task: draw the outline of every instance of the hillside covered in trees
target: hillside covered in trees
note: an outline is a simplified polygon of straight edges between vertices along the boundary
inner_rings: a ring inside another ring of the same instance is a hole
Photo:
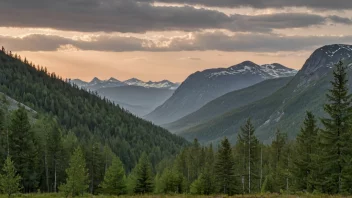
[[[151,160],[153,167],[161,160],[168,157],[176,155],[183,146],[189,144],[184,139],[171,134],[167,131],[148,122],[138,118],[109,101],[70,84],[53,73],[49,73],[45,68],[37,66],[27,60],[9,52],[5,53],[4,48],[0,53],[0,91],[15,100],[25,105],[38,112],[37,117],[32,120],[25,130],[32,130],[39,128],[38,130],[47,131],[52,125],[71,141],[77,141],[94,158],[95,152],[103,153],[104,147],[111,149],[121,160],[127,172],[130,172],[137,162],[143,152],[147,152]],[[10,116],[5,116],[5,123],[11,122]],[[1,134],[5,131],[9,130],[10,125],[6,125]],[[1,159],[5,159],[5,153],[1,152]],[[102,159],[91,159],[101,163]],[[1,142],[5,139],[2,135]]]

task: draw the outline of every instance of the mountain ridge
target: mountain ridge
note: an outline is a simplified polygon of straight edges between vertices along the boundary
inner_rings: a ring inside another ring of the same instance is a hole
[[[176,90],[179,85],[178,83],[174,83],[168,80],[156,81],[147,81],[147,82],[140,80],[136,78],[132,78],[124,81],[121,81],[113,77],[110,77],[110,78],[106,80],[102,80],[97,77],[94,77],[91,81],[87,82],[79,79],[75,79],[71,80],[71,83],[83,88],[93,91],[94,91],[101,88],[116,87],[125,86],[139,86],[149,88],[154,88],[167,89]]]
[[[304,118],[305,111],[309,110],[319,117],[325,115],[322,107],[326,99],[325,95],[330,85],[330,81],[332,78],[332,69],[334,64],[343,59],[345,66],[352,67],[352,45],[333,44],[324,46],[315,50],[305,63],[302,68],[292,80],[286,85],[271,95],[267,97],[249,104],[227,112],[203,124],[198,125],[181,132],[180,135],[188,139],[199,138],[201,142],[217,142],[224,136],[228,136],[234,143],[237,137],[236,135],[240,127],[247,118],[251,117],[254,124],[257,127],[256,134],[260,140],[269,143],[274,137],[275,130],[278,128],[285,130],[288,134],[288,138],[294,138],[298,132],[301,124]],[[349,80],[352,81],[352,70],[348,69]],[[352,91],[352,82],[349,87]]]
[[[144,117],[146,119],[151,121],[156,124],[161,125],[173,122],[197,110],[212,100],[232,91],[238,90],[261,82],[267,79],[291,76],[295,75],[298,71],[285,67],[285,70],[277,65],[267,64],[272,66],[271,67],[258,65],[250,61],[245,61],[227,68],[215,68],[202,71],[198,71],[192,74],[180,85],[171,98],[152,112]]]

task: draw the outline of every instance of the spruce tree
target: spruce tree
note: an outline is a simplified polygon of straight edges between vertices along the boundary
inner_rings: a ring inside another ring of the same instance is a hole
[[[330,116],[321,120],[324,126],[324,128],[321,133],[321,143],[323,154],[322,166],[324,167],[325,180],[323,184],[326,193],[341,193],[342,187],[342,172],[351,156],[351,126],[350,121],[352,116],[351,97],[348,93],[348,82],[346,68],[341,61],[335,65],[333,73],[334,78],[331,82],[332,87],[327,95],[328,103],[324,107],[325,112]]]
[[[319,129],[317,126],[316,120],[314,116],[311,112],[307,112],[302,128],[296,139],[296,144],[295,151],[296,153],[294,161],[294,168],[295,186],[296,190],[303,191],[307,191],[312,192],[314,189],[313,179],[312,174],[316,167],[314,156],[317,152],[317,137]]]
[[[286,173],[286,167],[287,163],[286,159],[284,155],[287,142],[287,135],[283,133],[278,129],[277,130],[275,136],[275,138],[272,143],[271,148],[271,174],[268,178],[268,183],[272,184],[273,189],[271,189],[271,192],[280,192],[280,190],[282,190],[286,189],[286,184],[287,180]]]
[[[4,166],[2,170],[3,174],[0,174],[0,191],[7,194],[9,198],[12,194],[17,193],[21,190],[20,184],[21,178],[16,172],[13,162],[9,156],[8,156],[5,162]]]
[[[241,162],[241,168],[240,168],[242,176],[244,177],[245,187],[246,192],[251,193],[251,189],[258,189],[259,161],[259,142],[255,135],[254,136],[255,129],[252,123],[250,117],[246,122],[244,126],[241,127],[241,131],[238,135],[238,145],[239,149],[238,149]]]
[[[61,175],[58,173],[63,172],[63,168],[61,172],[61,168],[64,162],[62,159],[64,156],[64,152],[62,134],[58,124],[55,119],[53,120],[50,133],[49,140],[49,147],[48,147],[51,158],[52,163],[51,164],[51,172],[53,176],[53,180],[52,184],[53,188],[53,192],[57,192],[58,181],[62,180],[62,177],[58,176]]]
[[[32,192],[36,190],[37,184],[37,178],[36,167],[37,155],[36,146],[34,140],[34,134],[32,133],[28,115],[24,107],[20,106],[18,110],[14,111],[12,117],[9,129],[11,133],[9,135],[10,154],[14,163],[15,167],[19,174],[22,178],[22,184],[24,192]]]
[[[136,178],[135,184],[134,193],[139,194],[144,194],[153,192],[153,180],[152,167],[148,157],[146,153],[143,153],[140,158],[138,163],[135,168],[136,168],[136,175],[135,180]]]
[[[67,196],[71,195],[73,197],[83,193],[86,192],[89,186],[88,183],[88,171],[86,167],[86,163],[84,158],[83,153],[81,148],[76,148],[76,149],[71,157],[69,164],[69,168],[66,169],[67,179],[66,178],[66,183],[61,185],[59,188],[63,193]]]
[[[229,140],[225,137],[222,141],[220,146],[219,147],[216,159],[215,170],[216,179],[218,186],[219,192],[222,193],[231,195],[239,192],[236,188],[238,185],[237,179],[235,175],[235,166],[234,168],[235,163],[234,158]]]
[[[125,171],[123,165],[121,161],[118,157],[114,157],[112,163],[112,164],[107,170],[105,174],[104,180],[101,185],[102,188],[104,193],[114,195],[120,195],[126,193],[126,180]]]

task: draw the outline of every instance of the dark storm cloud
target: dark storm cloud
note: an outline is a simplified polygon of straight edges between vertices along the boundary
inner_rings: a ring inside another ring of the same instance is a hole
[[[336,16],[338,15],[333,15],[328,18],[334,23],[338,23],[343,24],[350,25],[352,24],[352,20],[347,18]]]
[[[69,45],[82,50],[113,51],[111,52],[134,51],[152,51],[156,52],[161,51],[199,51],[214,50],[234,52],[274,52],[283,51],[306,50],[310,50],[323,45],[338,43],[352,43],[352,36],[285,36],[273,34],[261,34],[249,33],[251,34],[238,33],[234,35],[228,35],[221,32],[215,32],[211,33],[193,33],[191,37],[178,37],[170,39],[168,45],[159,45],[159,41],[154,41],[132,37],[110,36],[97,36],[91,41],[75,40],[57,36],[39,35],[32,35],[22,38],[17,38],[5,36],[0,36],[0,41],[8,50],[17,51],[55,51],[62,46]]]
[[[2,0],[0,3],[0,26],[7,27],[54,28],[52,29],[67,30],[85,32],[126,32],[143,33],[147,31],[167,31],[172,30],[191,31],[195,31],[203,29],[224,29],[241,32],[269,32],[273,29],[280,29],[296,27],[305,27],[325,24],[328,20],[338,23],[346,24],[350,19],[336,16],[330,17],[326,17],[314,14],[294,13],[263,15],[252,16],[240,15],[227,15],[217,10],[201,9],[197,9],[191,6],[174,7],[172,6],[155,6],[149,3],[137,2],[133,0],[32,0],[28,1],[18,0]],[[211,2],[224,1],[222,0],[208,0]]]
[[[219,7],[232,8],[243,7],[264,8],[272,8],[295,7],[304,7],[316,9],[331,9],[335,10],[340,9],[352,9],[352,1],[348,0],[137,0],[143,2],[153,2],[174,3],[183,4],[196,5],[200,5],[212,7]]]

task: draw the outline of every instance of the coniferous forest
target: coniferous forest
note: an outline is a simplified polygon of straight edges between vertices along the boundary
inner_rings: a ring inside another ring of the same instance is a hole
[[[327,93],[328,103],[322,106],[327,116],[322,118],[316,117],[309,111],[302,120],[300,133],[295,140],[288,139],[284,128],[278,129],[270,144],[262,144],[255,135],[255,129],[250,118],[242,125],[235,145],[231,145],[228,139],[224,138],[219,145],[202,145],[196,140],[189,143],[159,127],[138,118],[105,99],[81,89],[41,67],[36,66],[28,61],[3,49],[0,53],[0,92],[2,92],[0,118],[0,167],[0,191],[8,196],[20,193],[58,193],[64,197],[80,196],[87,193],[108,195],[175,194],[188,194],[203,195],[224,194],[228,195],[270,193],[293,193],[337,194],[352,195],[352,121],[352,105],[347,84],[346,66],[341,62],[336,64],[333,72],[334,78]],[[12,106],[7,96],[21,103],[16,107]]]

